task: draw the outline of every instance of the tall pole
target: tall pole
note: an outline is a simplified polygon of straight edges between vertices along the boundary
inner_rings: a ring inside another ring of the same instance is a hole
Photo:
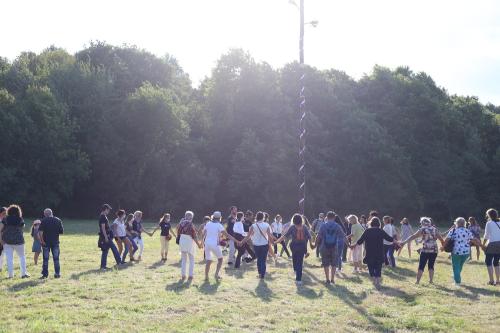
[[[299,213],[304,215],[305,209],[306,188],[305,167],[305,160],[306,138],[305,119],[306,115],[305,106],[304,83],[304,11],[304,0],[300,0],[300,26],[299,49],[299,57],[300,63],[299,67],[302,72],[300,79],[299,108],[300,119],[299,124],[299,159],[300,163],[299,172]]]

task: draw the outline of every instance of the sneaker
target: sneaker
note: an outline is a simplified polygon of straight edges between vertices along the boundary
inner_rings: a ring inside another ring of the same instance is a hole
[[[298,286],[302,286],[303,284],[303,282],[301,281],[296,281],[296,285]]]
[[[325,282],[325,286],[326,284],[327,286],[331,284],[331,281],[330,280],[326,280]]]
[[[39,279],[41,280],[46,279],[49,277],[46,275],[42,275]]]
[[[30,278],[30,275],[26,273],[26,274],[21,277],[22,279],[29,278]]]
[[[55,273],[54,278],[57,279],[61,278],[61,275],[60,274],[56,274]]]
[[[233,265],[233,262],[228,262],[228,265]]]

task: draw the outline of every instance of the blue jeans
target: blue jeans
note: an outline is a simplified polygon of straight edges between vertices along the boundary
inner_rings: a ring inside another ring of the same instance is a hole
[[[107,258],[109,250],[111,249],[115,258],[116,263],[119,264],[121,263],[120,253],[118,251],[115,245],[112,240],[109,240],[109,242],[103,245],[101,249],[102,252],[101,257],[101,268],[106,268],[107,262]]]
[[[48,265],[50,254],[51,251],[52,253],[52,259],[53,257],[55,275],[58,276],[60,275],[60,260],[59,262],[60,251],[59,244],[55,244],[57,245],[47,245],[42,247],[43,255],[42,275],[46,277],[48,276]]]
[[[383,247],[384,251],[384,259],[385,265],[391,265],[392,267],[396,267],[396,264],[394,256],[394,246],[393,244],[389,245],[385,245],[384,243]]]
[[[302,279],[303,263],[305,254],[307,250],[307,245],[305,244],[299,244],[291,246],[292,254],[293,268],[296,274],[296,281],[301,281]]]
[[[257,264],[258,272],[259,276],[263,278],[265,276],[266,270],[266,263],[269,246],[267,243],[266,245],[258,246],[254,246],[254,251],[256,255],[257,259]]]
[[[131,252],[132,254],[136,252],[138,248],[138,247],[133,238],[127,236],[127,237],[130,241],[133,247],[133,251]],[[122,262],[125,262],[126,257],[129,252],[129,248],[126,244],[125,247],[125,249],[122,256]]]
[[[337,269],[340,270],[341,270],[342,266],[342,255],[344,248],[344,244],[345,242],[343,238],[339,238],[338,243],[337,241],[336,254],[337,258],[336,259],[337,265]]]

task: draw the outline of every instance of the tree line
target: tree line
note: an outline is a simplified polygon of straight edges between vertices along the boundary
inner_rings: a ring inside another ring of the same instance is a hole
[[[292,214],[298,207],[298,126],[299,78],[304,73],[307,118],[306,213],[310,215],[332,207],[341,212],[359,213],[374,209],[400,216],[430,215],[443,220],[459,215],[482,214],[486,208],[500,204],[500,106],[481,104],[476,97],[451,95],[424,73],[415,73],[406,67],[390,69],[376,65],[371,73],[357,80],[336,69],[324,70],[292,63],[276,69],[240,50],[232,50],[221,56],[211,73],[194,89],[189,78],[173,56],[158,57],[142,49],[96,42],[73,55],[60,48],[51,47],[38,54],[23,51],[13,62],[0,57],[0,116],[2,156],[0,160],[0,203],[20,203],[32,214],[47,206],[55,207],[62,216],[93,217],[101,204],[106,201],[116,208],[142,209],[151,217],[167,211],[180,216],[187,208],[203,213],[232,205]]]

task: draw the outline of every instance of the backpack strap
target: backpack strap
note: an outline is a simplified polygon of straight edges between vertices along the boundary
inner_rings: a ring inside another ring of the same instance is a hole
[[[262,231],[259,226],[258,223],[255,223],[255,224],[259,231],[263,238],[264,237],[267,241],[267,238]]]

